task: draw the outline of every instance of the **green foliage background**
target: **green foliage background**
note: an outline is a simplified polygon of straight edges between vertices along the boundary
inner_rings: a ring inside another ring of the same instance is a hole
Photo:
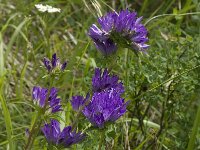
[[[31,97],[31,90],[34,85],[39,85],[48,86],[43,77],[45,70],[42,66],[43,57],[50,57],[55,51],[62,60],[67,60],[68,64],[67,68],[69,71],[65,72],[60,79],[55,82],[55,86],[59,88],[59,93],[66,112],[53,117],[60,118],[67,126],[74,119],[74,115],[68,102],[72,95],[80,94],[85,95],[91,87],[91,78],[95,67],[105,67],[112,69],[112,73],[118,75],[126,87],[126,92],[124,98],[132,101],[125,116],[112,125],[110,125],[106,131],[106,142],[103,149],[159,149],[182,150],[187,148],[192,135],[192,128],[194,131],[194,121],[200,101],[200,29],[200,2],[196,0],[124,0],[49,0],[45,1],[33,0],[0,0],[0,7],[0,111],[0,149],[22,149],[26,140],[25,133],[25,129],[29,127],[35,116],[33,103]],[[150,48],[146,54],[139,54],[138,58],[132,51],[125,49],[120,49],[116,56],[105,58],[99,53],[87,35],[88,30],[92,23],[97,23],[97,17],[113,9],[118,11],[126,8],[137,11],[139,16],[143,16],[143,20],[149,32],[149,42]],[[99,131],[93,130],[88,133],[88,138],[82,143],[71,148],[73,149],[97,149],[99,140]],[[56,7],[61,8],[61,12],[49,14],[39,12],[34,5],[39,3],[46,4]],[[34,149],[45,149],[46,145],[41,132],[34,143]],[[196,129],[196,135],[194,149],[200,149],[200,132]],[[84,127],[88,125],[88,121],[79,122],[79,127]]]

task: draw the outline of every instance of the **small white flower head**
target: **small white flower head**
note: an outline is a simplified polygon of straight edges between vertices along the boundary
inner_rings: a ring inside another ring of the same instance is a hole
[[[37,4],[34,6],[41,12],[45,12],[52,13],[59,12],[62,10],[59,8],[55,8],[51,6],[47,5]]]

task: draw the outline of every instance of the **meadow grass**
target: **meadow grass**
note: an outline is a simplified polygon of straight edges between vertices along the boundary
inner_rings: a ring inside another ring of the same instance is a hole
[[[46,71],[43,65],[42,61],[44,57],[50,58],[54,52],[63,60],[68,60],[67,71],[62,74],[61,77],[54,82],[54,86],[59,87],[59,95],[62,99],[64,112],[51,117],[61,119],[63,127],[74,121],[76,116],[73,112],[69,102],[72,96],[77,94],[86,95],[91,89],[91,81],[94,70],[94,68],[99,67],[112,69],[112,74],[117,74],[125,86],[125,91],[124,98],[131,101],[128,107],[127,113],[114,124],[111,124],[102,134],[105,139],[103,142],[102,149],[134,149],[138,150],[143,149],[189,150],[200,149],[199,119],[200,113],[200,73],[200,2],[197,0],[186,0],[182,1],[170,0],[145,0],[141,1],[121,0],[115,0],[111,1],[107,0],[64,0],[46,1],[2,0],[0,6],[0,79],[0,149],[20,150],[24,148],[27,138],[24,131],[32,126],[36,117],[35,106],[33,103],[31,93],[33,86],[40,86],[47,87],[49,83],[43,78]],[[99,53],[91,40],[88,36],[88,31],[91,24],[96,23],[98,17],[109,11],[115,10],[118,11],[126,8],[137,11],[139,16],[143,16],[143,22],[148,30],[149,43],[150,47],[147,51],[147,54],[139,53],[137,57],[131,50],[125,49],[120,49],[116,55],[109,58],[105,58]],[[90,127],[86,119],[78,123],[79,129],[84,127],[87,134],[87,139],[77,145],[72,146],[71,149],[97,149],[100,141],[100,133]],[[39,3],[46,4],[62,9],[60,13],[43,13],[38,11],[34,6]],[[47,149],[47,144],[41,131],[39,132],[33,144],[33,149]]]

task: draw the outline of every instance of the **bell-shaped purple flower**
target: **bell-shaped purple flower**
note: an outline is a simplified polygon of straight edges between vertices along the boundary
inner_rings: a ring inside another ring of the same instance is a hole
[[[49,124],[45,124],[41,129],[44,134],[46,138],[48,143],[53,145],[61,147],[65,147],[65,148],[69,147],[74,144],[76,144],[80,142],[85,138],[85,134],[83,134],[80,132],[72,131],[72,127],[70,126],[65,127],[61,132],[60,125],[60,124],[57,120],[53,120],[53,118]]]
[[[109,35],[108,35],[104,32],[99,29],[94,23],[90,28],[89,32],[89,36],[93,39],[95,46],[96,44],[97,49],[105,55],[109,55],[115,52],[116,52],[117,48],[116,44],[114,42],[110,37],[109,39]]]
[[[38,103],[40,107],[44,107],[45,105],[46,97],[48,93],[48,90],[46,88],[42,88],[35,86],[34,86],[32,91],[32,95],[34,102],[37,102]]]
[[[110,90],[98,93],[99,92],[94,93],[94,94],[89,104],[85,106],[85,107],[82,112],[86,117],[93,125],[97,127],[102,128],[104,127],[106,123],[113,122],[115,121],[123,115],[126,111],[126,107],[128,103],[129,102],[124,102],[124,99],[121,98],[119,93],[113,88],[110,89]]]
[[[89,92],[86,96],[86,98],[85,98],[82,96],[76,95],[78,96],[73,96],[71,102],[70,100],[73,110],[78,111],[79,111],[81,107],[85,105],[85,104],[89,98],[90,97]]]
[[[108,55],[114,53],[117,49],[117,47],[121,47],[130,48],[137,51],[144,51],[150,46],[145,43],[148,41],[147,32],[147,30],[141,22],[142,18],[142,17],[137,18],[137,13],[135,12],[131,12],[128,10],[124,10],[118,13],[116,12],[111,12],[103,16],[98,19],[98,23],[100,24],[101,29],[99,28],[94,24],[90,27],[89,31],[89,35],[92,39],[94,42],[96,46],[104,55]]]
[[[55,52],[52,56],[52,60],[51,61],[47,58],[44,58],[43,61],[44,65],[48,71],[49,72],[51,72],[57,69],[63,71],[64,71],[65,67],[66,69],[67,64],[66,60],[63,64],[60,63],[60,59],[59,58],[58,59],[56,54]]]
[[[57,97],[57,92],[59,91],[55,88],[54,87],[50,89],[49,97],[47,98],[48,93],[48,89],[35,86],[36,87],[33,87],[32,95],[34,102],[38,103],[39,106],[43,108],[46,104],[47,102],[47,109],[50,109],[52,113],[54,113],[62,110],[61,107],[60,100],[61,102],[60,98]]]
[[[95,73],[92,79],[92,84],[93,92],[99,92],[111,89],[112,88],[116,89],[114,90],[116,91],[120,94],[122,94],[124,91],[124,87],[121,81],[120,83],[119,80],[118,76],[114,75],[110,75],[107,69],[105,69],[102,73],[102,70],[98,68],[96,68],[95,71]]]
[[[48,143],[52,144],[56,144],[59,137],[61,131],[60,130],[60,126],[59,122],[55,120],[50,120],[52,121],[48,124],[45,124],[43,128],[42,126],[42,129],[41,129],[45,136],[48,142]]]

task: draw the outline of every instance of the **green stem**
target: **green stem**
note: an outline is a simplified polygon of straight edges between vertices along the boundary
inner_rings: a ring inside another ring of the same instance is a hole
[[[131,63],[130,60],[130,55],[129,50],[128,48],[126,52],[125,50],[125,87],[128,87],[129,85],[129,64]]]
[[[101,132],[100,139],[99,146],[98,150],[102,150],[101,149],[104,143],[105,133],[105,131],[103,129]]]
[[[65,115],[66,125],[70,124],[70,115],[71,109],[71,105],[68,101],[66,108],[67,108],[67,111]],[[74,70],[76,70],[81,62],[81,61],[85,54],[90,43],[90,41],[89,41],[83,51],[82,55],[80,57]],[[73,73],[72,83],[71,84],[71,88],[69,96],[69,99],[71,99],[73,93],[73,89],[74,85],[75,76]]]
[[[178,16],[192,15],[199,15],[200,13],[200,12],[191,12],[189,13],[175,14],[164,14],[155,16],[147,20],[144,25],[146,26],[149,22],[155,19],[167,16],[171,16],[171,17],[175,16],[173,17]]]
[[[27,145],[26,143],[25,150],[27,150],[31,149],[32,146],[34,141],[35,137],[37,134],[42,122],[41,121],[41,116],[39,112],[35,120],[32,128],[29,135]]]
[[[48,93],[45,101],[45,106],[41,109],[39,110],[35,120],[34,121],[33,125],[30,132],[27,143],[25,146],[25,150],[27,150],[31,149],[34,142],[35,138],[37,135],[40,129],[42,122],[42,117],[45,113],[48,103],[48,99],[50,94],[50,90],[53,84],[53,80],[54,76],[50,76],[49,80],[49,84],[50,83],[48,88],[46,89],[48,89]]]
[[[194,150],[194,148],[197,132],[198,134],[198,128],[200,125],[200,103],[198,109],[196,116],[192,130],[192,131],[189,142],[187,149],[188,150]]]

